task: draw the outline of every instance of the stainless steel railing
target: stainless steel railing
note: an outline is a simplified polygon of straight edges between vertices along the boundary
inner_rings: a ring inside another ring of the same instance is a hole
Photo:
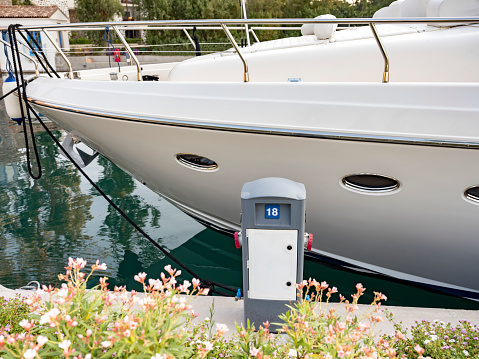
[[[219,26],[223,30],[243,63],[244,81],[248,83],[249,79],[248,64],[230,31],[228,27],[239,26],[244,26],[249,40],[249,33],[253,30],[252,35],[257,39],[254,30],[262,29],[251,25],[292,25],[315,24],[360,25],[366,25],[370,27],[377,44],[384,60],[383,78],[382,82],[387,83],[389,80],[389,59],[376,28],[376,24],[414,24],[425,23],[430,24],[439,23],[444,26],[446,24],[456,25],[459,24],[479,24],[479,17],[448,17],[446,18],[397,18],[375,19],[371,18],[363,19],[352,18],[322,19],[224,19],[202,20],[169,20],[113,22],[76,23],[64,24],[32,25],[19,27],[20,30],[24,29],[35,30],[42,29],[45,33],[49,29],[71,30],[76,29],[96,29],[101,30],[107,26],[113,28],[135,63],[137,70],[138,80],[141,81],[141,67],[135,55],[119,30],[131,27],[140,27],[144,30],[159,29],[179,29],[185,31],[189,28],[197,26],[199,30],[203,28],[208,29],[214,29],[210,26]],[[54,44],[55,48],[61,53],[63,52]],[[71,66],[69,63],[69,75],[71,72]],[[188,36],[191,43],[194,44],[191,38]],[[6,28],[0,28],[0,30],[6,30]]]

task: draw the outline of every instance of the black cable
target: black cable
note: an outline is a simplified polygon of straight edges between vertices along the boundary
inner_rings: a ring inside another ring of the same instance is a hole
[[[33,179],[40,179],[42,175],[42,170],[34,134],[32,121],[30,115],[30,113],[27,109],[27,116],[29,124],[30,133],[32,140],[34,152],[38,169],[38,173],[36,176],[33,172],[30,156],[30,150],[26,122],[26,118],[23,107],[22,98],[25,104],[28,105],[26,93],[26,84],[23,76],[23,72],[18,44],[16,39],[15,30],[19,25],[13,25],[13,24],[8,27],[8,32],[12,51],[12,55],[18,96],[22,119],[26,149],[27,162],[28,172]],[[18,68],[17,65],[17,60],[18,62]]]
[[[195,25],[193,28],[193,39],[195,44],[196,56],[201,56],[201,49],[199,40],[197,35],[196,32],[197,30]]]

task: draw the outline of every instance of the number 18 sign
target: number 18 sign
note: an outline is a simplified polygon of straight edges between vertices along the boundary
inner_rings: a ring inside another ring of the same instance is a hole
[[[279,219],[280,217],[280,207],[279,205],[267,204],[265,206],[265,218],[268,219]]]

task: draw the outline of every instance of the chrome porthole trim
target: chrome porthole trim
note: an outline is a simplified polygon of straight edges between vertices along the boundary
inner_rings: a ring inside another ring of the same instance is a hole
[[[178,163],[189,168],[200,171],[214,171],[218,169],[218,164],[214,161],[204,156],[194,154],[190,153],[179,153],[175,155],[175,157]]]
[[[479,185],[475,185],[467,188],[464,192],[464,196],[468,201],[472,202],[477,205],[479,205]]]
[[[379,195],[392,193],[398,190],[401,186],[399,180],[393,177],[380,174],[372,173],[355,173],[344,176],[341,181],[342,186],[347,189],[358,193]]]

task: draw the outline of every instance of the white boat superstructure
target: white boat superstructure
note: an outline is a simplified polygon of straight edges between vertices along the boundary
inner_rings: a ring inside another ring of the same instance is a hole
[[[397,4],[377,15],[386,14],[386,19],[335,19],[328,16],[313,20],[284,20],[287,24],[304,22],[303,36],[258,43],[240,49],[232,38],[233,49],[171,64],[132,66],[111,77],[111,69],[72,72],[66,75],[76,79],[39,77],[27,86],[28,99],[37,110],[97,150],[187,213],[213,227],[226,231],[238,230],[240,220],[240,191],[244,183],[265,177],[283,177],[305,184],[307,192],[307,231],[316,235],[313,252],[395,277],[453,290],[470,297],[479,298],[478,259],[479,171],[474,165],[479,159],[479,25],[477,1],[432,0],[421,2],[416,18],[391,18],[398,13]],[[182,22],[188,26],[218,24],[231,36],[228,27],[238,24],[239,20]],[[280,20],[240,20],[250,24],[278,24]],[[367,25],[338,30],[336,24],[350,23]],[[159,81],[137,81],[145,74],[158,76]],[[140,25],[177,26],[175,22],[153,22]],[[437,15],[427,18],[421,11],[429,11]]]

